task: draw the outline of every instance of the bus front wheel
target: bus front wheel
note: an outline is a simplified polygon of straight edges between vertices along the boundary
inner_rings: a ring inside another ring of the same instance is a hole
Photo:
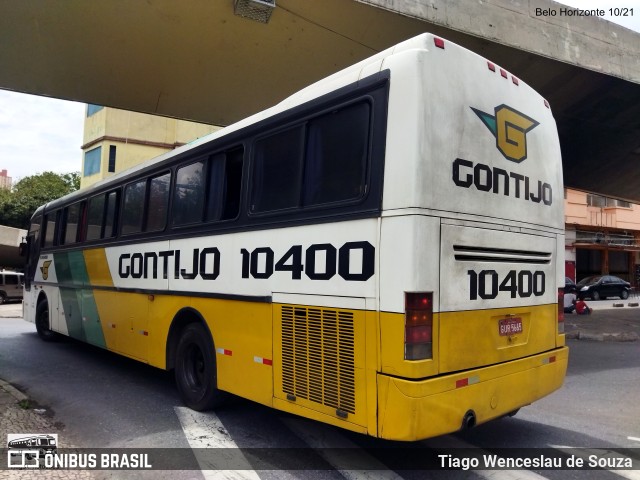
[[[185,327],[180,337],[176,350],[175,379],[182,400],[186,406],[197,411],[202,411],[214,408],[222,404],[224,394],[217,389],[217,377],[214,350],[208,331],[199,323],[191,323]]]
[[[40,338],[45,341],[53,341],[57,339],[57,334],[50,329],[50,325],[49,312],[48,301],[44,300],[37,303],[35,322],[37,332]]]

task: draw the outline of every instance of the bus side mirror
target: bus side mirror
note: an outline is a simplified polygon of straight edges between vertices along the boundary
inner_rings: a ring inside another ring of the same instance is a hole
[[[25,257],[27,255],[28,247],[28,243],[26,242],[21,242],[19,245],[19,254],[21,257]]]

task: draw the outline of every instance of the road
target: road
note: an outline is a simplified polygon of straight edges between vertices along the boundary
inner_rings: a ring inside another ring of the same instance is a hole
[[[424,473],[397,467],[397,452],[415,452],[412,462],[447,449],[471,448],[480,453],[502,448],[547,448],[554,452],[569,447],[595,448],[598,455],[610,449],[631,448],[640,449],[640,424],[638,402],[640,395],[640,342],[622,343],[568,341],[571,349],[569,370],[564,387],[559,391],[520,411],[516,417],[502,419],[465,432],[407,445],[373,439],[298,418],[240,399],[214,413],[196,413],[182,407],[170,374],[102,350],[70,340],[53,343],[41,342],[33,325],[18,318],[0,318],[0,377],[16,386],[49,412],[54,422],[63,427],[60,434],[77,446],[91,448],[175,448],[221,447],[235,452],[237,446],[254,453],[274,449],[287,472],[263,469],[255,477],[253,470],[245,471],[242,478],[403,478],[425,478]],[[538,470],[515,472],[507,470],[489,473],[485,470],[437,472],[437,478],[541,478],[559,479],[572,478],[623,478],[640,479],[640,471],[561,471]],[[368,468],[345,471],[335,457],[345,445]],[[300,470],[300,447],[314,448],[322,462],[312,472]],[[374,470],[372,477],[360,476],[363,470]],[[194,471],[185,478],[196,478]]]

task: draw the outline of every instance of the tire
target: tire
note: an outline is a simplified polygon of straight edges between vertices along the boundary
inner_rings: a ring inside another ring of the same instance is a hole
[[[184,328],[179,339],[176,352],[175,375],[176,384],[181,398],[185,405],[194,410],[199,411],[209,410],[224,404],[224,393],[217,389],[217,371],[213,344],[206,328],[201,323],[191,323]]]
[[[621,299],[625,300],[629,298],[629,292],[626,290],[622,290],[621,295],[620,294]]]
[[[48,302],[45,300],[39,302],[36,309],[35,323],[37,332],[41,339],[45,341],[54,341],[58,339],[58,334],[50,329],[49,311]]]
[[[595,301],[600,300],[600,296],[599,292],[595,291],[594,290],[591,294],[592,299]]]

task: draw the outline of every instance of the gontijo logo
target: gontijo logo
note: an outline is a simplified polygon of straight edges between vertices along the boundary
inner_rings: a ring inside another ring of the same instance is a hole
[[[496,139],[496,148],[509,160],[519,163],[527,158],[527,151],[526,134],[540,123],[504,104],[494,108],[494,116],[486,113],[472,107],[470,107],[474,112],[482,121]]]
[[[43,281],[48,279],[49,268],[52,262],[52,260],[48,260],[42,263],[44,264],[40,267],[42,274]]]

